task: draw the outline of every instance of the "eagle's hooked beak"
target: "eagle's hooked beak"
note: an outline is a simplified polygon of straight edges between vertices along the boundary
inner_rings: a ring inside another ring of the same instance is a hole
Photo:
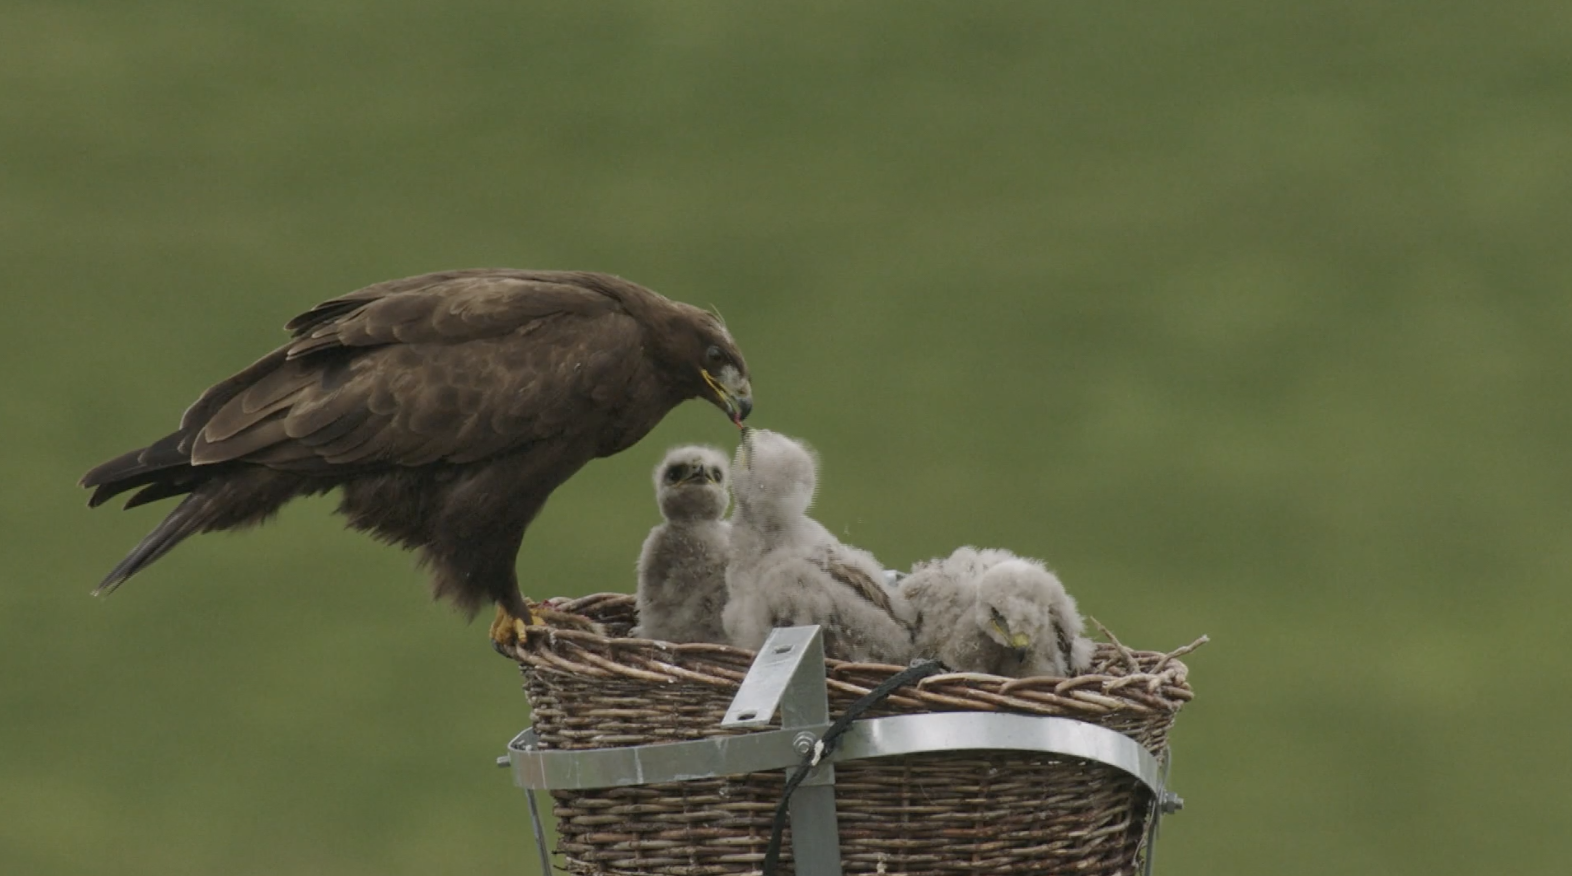
[[[740,374],[735,366],[728,365],[720,369],[719,375],[713,375],[706,369],[701,369],[701,375],[708,386],[715,394],[716,400],[736,425],[740,426],[752,411],[751,388],[748,379]]]

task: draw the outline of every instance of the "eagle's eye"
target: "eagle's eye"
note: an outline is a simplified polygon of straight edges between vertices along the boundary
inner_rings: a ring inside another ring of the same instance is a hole
[[[711,345],[706,351],[705,356],[706,360],[713,365],[721,364],[723,358],[722,353],[718,346]]]
[[[710,468],[708,474],[711,480],[718,483],[722,480],[722,471],[718,468]]]
[[[679,465],[675,465],[667,469],[665,480],[668,484],[675,484],[682,480],[686,473],[686,466]]]

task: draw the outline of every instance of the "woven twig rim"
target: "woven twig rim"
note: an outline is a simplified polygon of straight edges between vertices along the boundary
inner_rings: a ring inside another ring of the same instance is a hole
[[[1113,713],[1173,713],[1193,698],[1186,664],[1177,659],[1209,641],[1206,636],[1168,652],[1129,649],[1098,623],[1111,642],[1097,644],[1091,671],[1069,678],[1048,677],[1012,678],[979,673],[948,673],[929,677],[890,696],[886,708],[913,711],[991,711],[1091,717]],[[536,624],[509,654],[523,666],[538,671],[564,673],[583,678],[625,679],[653,683],[689,682],[731,688],[740,683],[756,655],[753,651],[720,644],[678,644],[624,635],[632,623],[634,599],[628,594],[603,593],[551,604],[556,611],[595,620],[605,629],[601,632],[550,624]],[[904,666],[826,659],[827,684],[833,701],[860,697]]]

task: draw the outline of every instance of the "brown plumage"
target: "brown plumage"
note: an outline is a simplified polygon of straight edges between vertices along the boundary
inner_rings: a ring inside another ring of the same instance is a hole
[[[889,591],[886,586],[876,580],[865,570],[832,553],[810,557],[811,562],[831,578],[849,588],[860,597],[871,603],[882,612],[893,616],[899,613],[892,602]]]
[[[493,636],[502,642],[528,613],[513,568],[524,532],[552,491],[592,459],[612,455],[636,443],[682,400],[703,397],[740,423],[752,407],[746,362],[725,328],[713,315],[618,278],[596,273],[478,269],[431,274],[380,283],[319,305],[286,324],[292,340],[203,394],[184,414],[177,432],[96,467],[82,478],[93,507],[122,492],[139,488],[125,507],[179,495],[186,497],[104,580],[98,590],[111,590],[191,535],[263,522],[291,498],[342,488],[340,511],[352,527],[419,552],[431,572],[434,592],[472,613],[489,601],[500,607]]]

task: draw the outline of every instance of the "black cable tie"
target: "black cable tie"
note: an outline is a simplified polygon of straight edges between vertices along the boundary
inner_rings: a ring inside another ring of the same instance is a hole
[[[779,860],[780,850],[791,797],[813,768],[830,756],[837,747],[839,738],[867,711],[879,705],[898,689],[926,677],[946,670],[938,661],[926,660],[915,664],[890,677],[851,704],[804,756],[796,771],[787,781],[773,819],[771,837],[766,848],[762,869],[764,876],[774,876]]]

